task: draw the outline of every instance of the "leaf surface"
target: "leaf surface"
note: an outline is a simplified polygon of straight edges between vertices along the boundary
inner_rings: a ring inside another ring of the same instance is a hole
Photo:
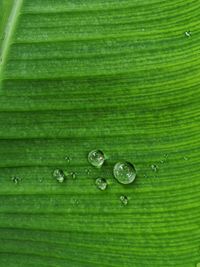
[[[12,1],[0,0],[0,126],[0,267],[56,267],[171,267],[194,267],[200,260],[200,220],[199,137],[200,69],[199,48],[200,35],[199,26],[200,4],[199,0],[176,0],[172,1],[150,0],[88,0],[82,1],[56,0],[18,0]],[[127,185],[120,185],[113,176],[113,165],[120,160],[131,161],[137,170],[137,177],[133,184]],[[106,154],[106,161],[102,168],[97,169],[88,164],[87,155],[92,149],[100,149]],[[58,183],[52,174],[55,169],[61,169],[70,174],[64,183]],[[98,176],[108,180],[108,188],[103,191],[96,188],[95,181]],[[123,206],[119,196],[127,196],[129,205]]]

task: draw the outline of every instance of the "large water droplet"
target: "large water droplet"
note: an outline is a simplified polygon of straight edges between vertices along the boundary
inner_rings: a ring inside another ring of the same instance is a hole
[[[125,206],[128,204],[128,200],[127,196],[121,195],[120,198],[121,203]]]
[[[55,169],[53,172],[53,177],[56,178],[56,179],[59,183],[63,183],[65,179],[65,175],[63,171],[64,170],[59,169]]]
[[[97,178],[95,182],[95,183],[100,190],[105,190],[107,187],[107,183],[106,179],[102,178]]]
[[[119,182],[123,184],[129,184],[133,182],[136,177],[136,171],[134,167],[131,163],[127,162],[119,162],[115,164],[113,171],[113,173],[115,177],[118,181]]]
[[[18,184],[21,180],[21,178],[16,176],[14,176],[10,179],[16,184]]]
[[[88,155],[88,160],[90,164],[98,168],[100,168],[103,164],[105,160],[105,158],[104,153],[100,150],[95,150],[91,151]]]

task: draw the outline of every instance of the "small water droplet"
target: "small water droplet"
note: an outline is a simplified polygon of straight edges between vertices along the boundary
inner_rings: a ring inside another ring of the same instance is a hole
[[[104,190],[107,188],[107,183],[106,179],[102,178],[97,178],[95,182],[95,183],[99,189],[103,191]]]
[[[131,163],[127,162],[120,162],[116,163],[113,169],[113,172],[114,176],[118,181],[119,182],[123,184],[129,184],[133,182],[135,180],[136,176],[136,171],[134,167]]]
[[[56,169],[53,171],[53,177],[57,179],[56,180],[60,183],[63,183],[65,179],[65,175],[63,171],[64,170]]]
[[[191,37],[191,31],[186,31],[185,34],[186,37]]]
[[[39,182],[42,183],[43,181],[43,179],[41,178],[39,178]]]
[[[168,158],[168,154],[164,154],[164,158]]]
[[[91,171],[90,169],[86,169],[85,171],[88,175],[92,172]]]
[[[71,158],[69,156],[65,156],[65,158],[64,159],[68,162],[66,163],[70,163]]]
[[[21,180],[21,178],[16,176],[14,176],[10,179],[16,184],[18,184]]]
[[[70,202],[73,206],[77,206],[79,203],[79,201],[74,197],[73,196],[70,200]]]
[[[188,157],[184,156],[184,160],[187,161],[188,159]]]
[[[146,178],[149,177],[145,174],[143,175],[145,179]]]
[[[75,172],[71,172],[72,179],[74,179],[75,181],[76,177],[76,173]]]
[[[88,155],[88,160],[90,164],[98,168],[100,168],[103,164],[105,160],[105,158],[104,153],[100,150],[95,150],[91,151]]]
[[[161,162],[163,165],[164,161],[165,160],[160,160],[160,164]]]
[[[154,164],[153,165],[152,163],[151,168],[154,172],[157,172],[158,170],[158,166]]]
[[[125,206],[128,204],[128,200],[127,196],[123,195],[121,195],[120,198],[121,203]]]

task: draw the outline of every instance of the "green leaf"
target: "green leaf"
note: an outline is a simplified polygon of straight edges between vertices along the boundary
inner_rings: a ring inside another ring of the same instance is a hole
[[[200,70],[199,47],[200,35],[199,26],[200,4],[199,0],[176,0],[172,1],[150,0],[79,0],[75,1],[65,0],[0,0],[0,142],[0,267],[7,267],[69,267],[179,267],[195,267],[200,260],[200,221],[199,136]],[[133,164],[138,175],[132,184],[125,185],[119,184],[113,175],[113,165],[120,161],[127,161]],[[105,154],[106,160],[101,168],[95,168],[88,161],[88,152],[98,148]],[[106,190],[99,190],[96,185],[104,180],[99,180],[95,183],[96,178],[105,178],[108,184]]]

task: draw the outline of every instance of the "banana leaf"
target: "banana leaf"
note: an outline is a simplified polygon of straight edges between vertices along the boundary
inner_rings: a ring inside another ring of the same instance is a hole
[[[175,0],[171,1],[149,0],[0,0],[0,263],[1,267],[173,267],[196,267],[200,261],[200,166],[199,162],[200,140],[199,136],[200,78],[200,60],[199,56],[200,42],[200,0]],[[113,175],[113,168],[116,162],[128,161],[136,168],[136,178],[132,183],[124,185],[118,182]],[[94,149],[101,150],[105,156],[105,161],[101,168],[95,168],[88,160],[88,153]],[[96,178],[105,179],[107,187],[101,191],[96,184]],[[55,179],[55,170],[59,170],[64,176],[64,181]]]

